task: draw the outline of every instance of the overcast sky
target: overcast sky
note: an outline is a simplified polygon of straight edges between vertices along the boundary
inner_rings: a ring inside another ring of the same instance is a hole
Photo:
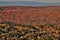
[[[41,2],[53,3],[60,3],[60,0],[0,0],[1,1],[28,1],[31,2],[29,1]]]

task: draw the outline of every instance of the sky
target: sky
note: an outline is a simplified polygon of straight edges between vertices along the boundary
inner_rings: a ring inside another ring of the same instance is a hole
[[[52,3],[60,3],[60,0],[0,0],[1,1],[30,1],[28,2],[34,1],[40,3],[41,2]]]
[[[0,0],[0,6],[60,6],[60,0]]]

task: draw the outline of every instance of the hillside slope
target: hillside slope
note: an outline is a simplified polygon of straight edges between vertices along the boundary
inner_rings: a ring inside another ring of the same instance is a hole
[[[2,7],[1,5],[0,10],[0,35],[1,39],[0,37],[1,40],[6,40],[4,39],[9,40],[60,40],[60,6],[45,6],[37,7],[23,6],[8,6]]]

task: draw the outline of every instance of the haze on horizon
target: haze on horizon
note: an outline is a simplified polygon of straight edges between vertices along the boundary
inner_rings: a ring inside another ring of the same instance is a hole
[[[0,0],[0,1],[5,2],[3,1],[7,2],[5,1],[12,1],[10,2],[14,1],[12,2],[17,1],[28,1],[29,2],[34,1],[40,3],[41,2],[52,3],[60,3],[60,0]]]
[[[60,0],[0,0],[0,6],[60,6]]]

